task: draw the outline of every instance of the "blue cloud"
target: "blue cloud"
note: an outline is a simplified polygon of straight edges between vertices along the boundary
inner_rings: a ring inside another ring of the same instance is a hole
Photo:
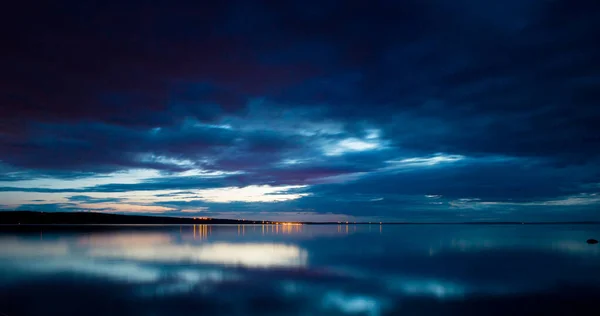
[[[96,198],[84,195],[75,195],[73,196],[68,197],[68,200],[72,202],[81,202],[90,204],[103,203],[110,203],[119,202],[123,200],[119,198]]]

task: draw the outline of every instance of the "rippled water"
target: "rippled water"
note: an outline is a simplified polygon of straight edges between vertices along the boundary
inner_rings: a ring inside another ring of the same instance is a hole
[[[600,282],[600,246],[586,244],[586,239],[600,235],[600,227],[592,225],[323,225],[310,226],[253,225],[231,226],[190,225],[186,226],[86,226],[0,227],[0,315],[341,315],[504,315],[597,314]]]

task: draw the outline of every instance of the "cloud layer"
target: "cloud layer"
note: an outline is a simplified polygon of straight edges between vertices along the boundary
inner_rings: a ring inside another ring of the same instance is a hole
[[[145,4],[134,1],[105,2],[73,1],[49,4],[15,4],[2,24],[7,33],[0,75],[0,203],[5,209],[90,210],[183,215],[196,211],[223,217],[321,217],[342,218],[427,220],[520,219],[541,220],[598,219],[596,206],[599,184],[600,122],[599,64],[600,6],[596,1],[469,1],[344,1],[273,2],[253,1],[161,1]]]

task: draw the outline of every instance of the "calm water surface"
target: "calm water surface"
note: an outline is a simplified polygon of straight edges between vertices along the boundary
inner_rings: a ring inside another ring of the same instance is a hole
[[[592,225],[398,225],[346,225],[298,226],[248,225],[236,226],[185,225],[181,226],[140,226],[0,227],[0,315],[16,316],[33,315],[367,315],[560,315],[600,315],[600,246],[586,244],[586,239],[600,236],[600,227]]]

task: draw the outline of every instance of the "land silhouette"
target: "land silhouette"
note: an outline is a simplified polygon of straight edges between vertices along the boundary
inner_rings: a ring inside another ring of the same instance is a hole
[[[278,223],[274,222],[229,219],[220,219],[201,217],[194,218],[190,217],[147,216],[137,215],[128,215],[112,214],[89,212],[46,212],[24,211],[5,211],[0,213],[0,224],[9,225],[24,225],[47,224],[69,224],[73,225],[94,224],[248,224],[271,223]]]
[[[163,224],[299,224],[322,225],[454,225],[458,224],[465,225],[542,225],[565,224],[600,224],[598,221],[545,222],[526,222],[514,221],[494,222],[490,221],[464,222],[449,221],[445,222],[394,222],[390,221],[384,222],[308,222],[290,222],[278,221],[227,219],[218,218],[196,217],[152,216],[115,214],[91,212],[50,212],[28,211],[0,211],[0,225],[84,225],[149,224],[154,224],[158,225]]]

